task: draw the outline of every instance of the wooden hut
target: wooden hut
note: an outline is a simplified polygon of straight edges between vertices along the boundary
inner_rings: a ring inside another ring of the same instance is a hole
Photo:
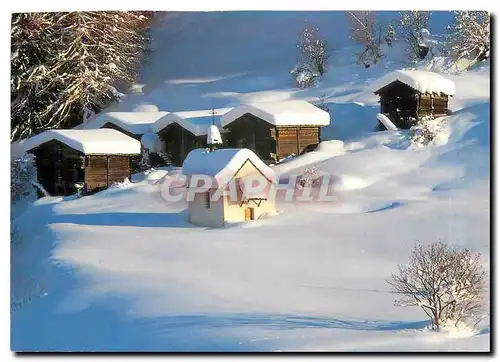
[[[425,116],[439,117],[448,115],[448,103],[449,97],[454,95],[455,90],[455,86],[453,82],[436,73],[424,71],[410,70],[399,70],[394,72],[390,73],[376,81],[373,86],[374,93],[380,96],[380,113],[385,114],[398,128],[409,129],[420,117]],[[385,127],[379,122],[379,129],[385,129]]]
[[[278,160],[293,154],[297,155],[302,153],[305,149],[318,144],[321,140],[321,127],[330,125],[330,114],[306,101],[294,100],[292,101],[255,103],[238,106],[221,117],[221,125],[226,132],[225,137],[225,146],[240,148],[247,148],[253,150],[259,157],[267,162]]]
[[[83,194],[106,188],[114,182],[122,182],[126,178],[131,178],[131,158],[140,154],[141,150],[140,142],[115,130],[108,129],[78,130],[52,130],[44,132],[27,140],[23,145],[25,151],[35,155],[38,181],[50,195],[69,195],[77,192],[76,183],[81,185]]]
[[[221,115],[226,113],[231,109],[227,108],[221,109],[179,112],[167,114],[156,122],[153,126],[153,131],[158,134],[164,144],[164,149],[169,155],[173,164],[180,167],[190,151],[197,148],[206,147],[206,140],[208,128],[213,124],[218,126]]]

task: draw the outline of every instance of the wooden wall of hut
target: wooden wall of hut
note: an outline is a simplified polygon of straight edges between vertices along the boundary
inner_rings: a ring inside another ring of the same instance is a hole
[[[425,93],[426,94],[420,94],[418,112],[418,116],[423,116],[430,115],[435,117],[439,117],[447,115],[448,103],[448,97],[444,95],[441,95]]]
[[[85,181],[84,158],[83,154],[71,148],[66,145],[56,141],[50,141],[31,151],[35,156],[37,171],[38,182],[52,195],[70,195],[77,191],[75,185],[77,183],[82,183]]]
[[[414,121],[413,121],[417,116],[417,112],[419,100],[419,93],[410,87],[400,82],[395,82],[379,91],[381,107],[381,113],[388,115],[391,120],[398,128],[407,129],[413,125]]]
[[[234,121],[225,127],[229,131],[223,134],[224,140],[223,139],[225,147],[242,148],[247,148],[253,151],[262,159],[266,161],[272,161],[271,153],[276,153],[276,140],[274,135],[276,127],[259,118],[247,113]]]
[[[131,156],[113,155],[86,155],[85,180],[85,192],[90,193],[100,189],[104,189],[116,182],[123,182],[125,178],[131,178]]]
[[[320,128],[313,126],[281,126],[277,127],[251,114],[245,114],[225,127],[229,132],[223,134],[225,146],[240,148],[242,147],[251,149],[262,159],[266,161],[273,161],[271,154],[276,154],[280,159],[288,156],[293,153],[297,155],[302,153],[306,147],[320,143]]]
[[[299,155],[303,153],[305,149],[318,144],[320,141],[320,127],[304,126],[298,127],[276,127],[277,135],[276,139],[277,141],[277,154],[280,159],[288,156],[293,153]]]
[[[173,165],[182,166],[182,164],[187,155],[191,150],[202,147],[206,147],[206,135],[201,136],[197,136],[182,127],[176,123],[172,123],[157,133],[161,139],[162,139],[165,145],[165,150],[170,156]]]

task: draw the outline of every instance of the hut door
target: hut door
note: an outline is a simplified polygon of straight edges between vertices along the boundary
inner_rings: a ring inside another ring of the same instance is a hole
[[[252,208],[245,208],[245,221],[254,220],[254,209]]]

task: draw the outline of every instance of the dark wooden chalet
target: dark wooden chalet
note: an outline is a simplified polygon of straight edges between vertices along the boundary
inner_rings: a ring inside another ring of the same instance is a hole
[[[277,103],[260,103],[239,106],[221,117],[221,124],[227,132],[223,134],[225,147],[246,148],[253,150],[262,160],[268,162],[278,160],[293,154],[298,155],[316,146],[321,140],[321,127],[329,125],[330,117],[327,112],[305,101],[286,101]]]
[[[115,182],[122,182],[126,178],[131,178],[131,158],[140,154],[140,142],[111,129],[98,129],[96,130],[53,130],[44,132],[26,141],[24,149],[35,156],[37,169],[37,177],[38,181],[50,195],[70,195],[77,191],[76,183],[82,185],[82,194],[87,194],[107,187]]]
[[[424,116],[430,116],[435,118],[448,115],[448,98],[454,94],[454,83],[447,79],[436,73],[420,71],[396,71],[388,75],[377,81],[374,93],[380,96],[380,113],[384,114],[399,128],[404,129],[408,129],[415,124],[417,120]],[[385,129],[385,128],[379,120],[379,129]]]
[[[206,146],[206,135],[197,136],[177,123],[171,123],[159,131],[158,134],[161,139],[164,143],[164,150],[169,156],[173,165],[177,166],[181,166],[188,153],[194,149],[204,147]]]
[[[210,125],[214,124],[219,125],[219,118],[231,109],[225,108],[222,109],[178,112],[167,114],[156,122],[153,127],[153,131],[158,134],[160,138],[164,143],[164,149],[169,155],[173,164],[177,166],[182,166],[184,160],[190,151],[197,148],[202,148],[207,146],[207,132]]]

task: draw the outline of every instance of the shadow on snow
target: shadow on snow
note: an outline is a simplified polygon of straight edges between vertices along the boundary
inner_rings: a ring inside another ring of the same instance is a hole
[[[109,226],[121,226],[144,227],[170,227],[189,228],[194,227],[187,222],[187,213],[184,211],[177,213],[144,213],[122,212],[97,213],[89,214],[78,214],[56,215],[55,214],[50,223],[66,223],[82,225]]]

